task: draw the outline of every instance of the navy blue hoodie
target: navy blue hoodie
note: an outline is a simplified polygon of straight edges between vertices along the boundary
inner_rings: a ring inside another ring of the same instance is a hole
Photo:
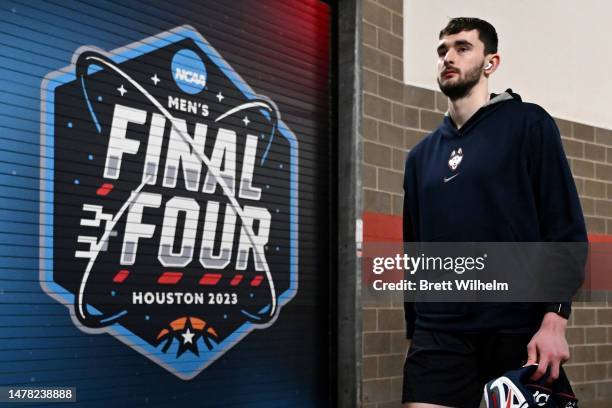
[[[458,130],[449,115],[445,116],[441,125],[417,144],[409,153],[406,162],[404,184],[404,215],[403,230],[405,242],[587,242],[587,233],[576,188],[564,153],[558,128],[550,115],[538,105],[522,102],[520,96],[509,90],[499,95],[492,95],[491,100],[478,111]],[[555,308],[552,304],[536,303],[423,303],[405,303],[407,337],[411,338],[415,325],[426,329],[467,332],[533,332],[537,330],[546,311]]]

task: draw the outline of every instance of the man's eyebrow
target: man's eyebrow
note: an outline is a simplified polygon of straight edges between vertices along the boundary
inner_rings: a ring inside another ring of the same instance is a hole
[[[444,43],[440,44],[436,49],[438,53],[443,52],[441,51],[447,50],[449,45],[452,47],[465,46],[470,47],[468,48],[474,47],[472,43],[466,40],[458,40],[450,44]]]
[[[467,46],[472,47],[473,45],[473,44],[466,40],[458,40],[454,42],[453,46]]]

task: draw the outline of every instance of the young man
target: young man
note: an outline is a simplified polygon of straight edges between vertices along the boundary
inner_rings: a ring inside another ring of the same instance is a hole
[[[540,106],[522,102],[520,96],[509,90],[499,95],[489,95],[488,80],[500,65],[496,31],[491,24],[477,18],[453,18],[439,34],[437,79],[441,90],[449,99],[449,110],[441,125],[410,151],[406,163],[404,185],[404,241],[475,242],[587,242],[587,236],[577,191],[563,150],[558,129],[552,118]],[[550,369],[550,380],[559,377],[560,365],[569,358],[569,347],[564,336],[571,303],[552,304],[486,303],[406,303],[407,335],[411,342],[404,369],[403,401],[408,408],[441,407],[478,408],[485,382],[528,363],[538,363],[539,367],[533,379],[539,379]]]

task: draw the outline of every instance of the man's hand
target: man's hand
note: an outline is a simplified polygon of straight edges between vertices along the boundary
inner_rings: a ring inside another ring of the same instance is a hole
[[[550,364],[550,375],[546,381],[550,383],[559,377],[560,365],[570,358],[569,347],[565,335],[565,331],[567,324],[567,320],[555,313],[550,312],[545,314],[539,330],[533,337],[527,346],[528,354],[527,366],[538,362],[538,370],[532,375],[531,379],[535,381],[539,380],[546,372]]]

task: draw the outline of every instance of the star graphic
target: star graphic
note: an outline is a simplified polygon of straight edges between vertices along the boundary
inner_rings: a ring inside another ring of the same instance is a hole
[[[199,356],[198,344],[197,343],[201,335],[197,330],[192,332],[193,327],[189,318],[188,318],[185,325],[185,331],[181,333],[176,333],[175,335],[178,340],[179,338],[179,345],[177,353],[177,358],[187,351],[189,351],[197,356]]]
[[[216,97],[219,101],[220,103],[224,98],[224,97],[220,91],[216,96]]]
[[[249,126],[248,125],[250,122],[248,118],[249,117],[245,115],[244,119],[242,121],[244,122],[245,126]]]
[[[156,72],[152,78],[151,76],[151,80],[155,83],[153,84],[157,85],[159,81],[160,83],[160,79],[158,78]]]
[[[187,328],[186,332],[181,335],[182,336],[184,340],[184,344],[189,343],[193,343],[193,338],[195,334],[195,333],[190,332],[189,328]]]
[[[120,92],[121,96],[124,96],[125,93],[127,93],[127,91],[124,87],[123,84],[118,88],[116,89]]]

